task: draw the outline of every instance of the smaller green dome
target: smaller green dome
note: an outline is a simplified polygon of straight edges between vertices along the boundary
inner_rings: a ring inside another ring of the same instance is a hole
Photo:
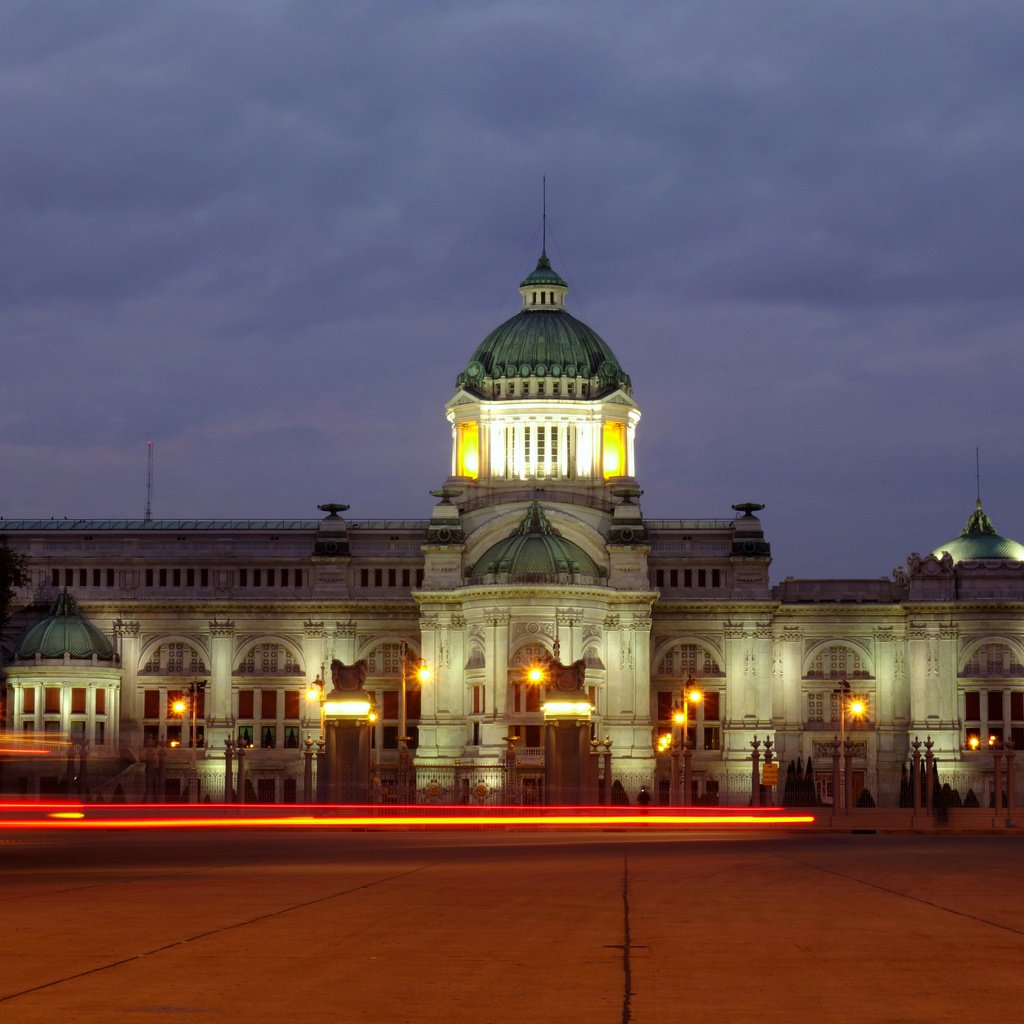
[[[63,658],[66,653],[76,659],[91,659],[94,655],[101,660],[109,661],[114,659],[115,653],[113,646],[105,634],[82,614],[71,594],[64,590],[57,598],[48,616],[30,628],[23,637],[15,655],[16,659],[23,660],[33,659],[38,655],[45,659]]]
[[[467,575],[471,577],[484,577],[490,582],[573,582],[572,578],[581,575],[596,578],[605,576],[604,570],[577,544],[564,538],[551,526],[538,502],[533,502],[521,524],[506,538],[491,546],[478,560],[475,566]]]
[[[955,562],[979,560],[1013,560],[1024,561],[1024,545],[999,535],[996,531],[989,517],[984,513],[980,499],[960,536],[936,548],[932,553],[941,558],[943,552],[948,552]]]

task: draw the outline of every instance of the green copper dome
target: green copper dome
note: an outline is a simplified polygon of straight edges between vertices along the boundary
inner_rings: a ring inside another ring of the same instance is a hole
[[[564,538],[551,526],[538,503],[533,502],[523,521],[510,536],[491,546],[478,560],[475,566],[467,575],[471,577],[487,577],[489,582],[565,582],[567,578],[579,574],[596,578],[604,576],[604,570],[578,545]]]
[[[523,309],[491,332],[476,349],[457,381],[457,387],[467,387],[498,398],[512,398],[538,394],[536,389],[508,387],[503,391],[494,385],[495,381],[536,378],[580,380],[579,392],[566,387],[557,392],[560,398],[590,398],[621,388],[629,392],[632,383],[608,345],[596,332],[566,311],[563,304],[569,286],[552,268],[546,254],[542,253],[535,270],[518,286],[523,299]]]
[[[49,615],[26,632],[16,652],[16,659],[24,660],[33,659],[38,655],[45,659],[63,658],[66,653],[76,659],[91,659],[94,653],[99,660],[111,661],[115,655],[114,649],[109,639],[81,613],[74,598],[65,590],[57,598]]]
[[[980,499],[960,536],[936,548],[932,553],[939,558],[943,552],[949,552],[954,562],[993,559],[1003,559],[1024,561],[1024,545],[999,535],[988,516],[984,513]]]

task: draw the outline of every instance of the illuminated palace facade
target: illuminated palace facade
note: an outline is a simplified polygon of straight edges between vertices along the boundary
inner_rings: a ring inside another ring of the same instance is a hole
[[[6,727],[20,734],[51,733],[87,745],[92,780],[102,788],[157,746],[173,765],[197,739],[199,770],[216,771],[228,739],[249,746],[249,769],[261,799],[295,799],[306,740],[320,735],[319,706],[304,694],[333,658],[369,664],[366,687],[378,706],[372,756],[382,766],[397,759],[402,666],[419,657],[432,669],[429,684],[408,690],[407,713],[416,766],[504,764],[511,742],[522,764],[542,754],[542,689],[525,682],[526,667],[547,655],[585,663],[595,740],[611,740],[613,774],[629,793],[664,778],[667,762],[656,753],[657,737],[672,733],[672,708],[686,686],[703,692],[689,716],[695,797],[749,790],[751,741],[771,735],[781,762],[813,763],[820,794],[828,799],[842,682],[866,702],[866,714],[850,723],[856,781],[882,802],[894,802],[913,739],[931,737],[941,764],[984,785],[989,740],[1024,745],[1024,547],[997,534],[979,505],[960,536],[882,580],[791,580],[769,586],[770,549],[753,503],[717,519],[648,520],[642,513],[635,452],[641,415],[628,376],[605,340],[566,311],[567,286],[544,255],[519,288],[523,307],[484,340],[468,360],[445,407],[452,437],[450,477],[440,486],[429,518],[368,521],[344,517],[346,506],[325,506],[326,517],[305,520],[4,521],[0,530],[12,548],[28,556],[31,571],[1,648]],[[174,711],[174,699],[199,679],[207,685],[188,713]]]

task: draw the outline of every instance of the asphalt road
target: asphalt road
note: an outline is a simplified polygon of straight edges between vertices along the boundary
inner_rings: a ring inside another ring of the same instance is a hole
[[[415,1022],[609,1022],[938,1022],[980,1018],[1019,1020],[1024,996],[1024,843],[1016,836],[674,835],[403,832],[392,834],[333,832],[23,834],[0,837],[0,1020],[3,1024],[190,1021]]]

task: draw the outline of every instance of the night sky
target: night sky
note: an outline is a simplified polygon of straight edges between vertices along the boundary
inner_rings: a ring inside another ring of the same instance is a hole
[[[1024,241],[1024,4],[1013,2],[579,2],[139,2],[8,0],[0,7],[0,335],[3,345],[0,514],[6,517],[142,517],[146,500],[146,441],[155,443],[154,517],[315,518],[317,502],[349,502],[352,518],[426,518],[449,467],[449,430],[442,409],[475,345],[520,305],[516,284],[534,267],[541,245],[541,178],[548,176],[548,255],[570,286],[567,307],[606,339],[631,377],[643,415],[636,444],[644,513],[651,517],[729,517],[731,503],[758,500],[774,556],[773,576],[879,576],[958,534],[975,502],[975,446],[981,449],[981,497],[999,532],[1024,541],[1024,412],[1021,405]]]

